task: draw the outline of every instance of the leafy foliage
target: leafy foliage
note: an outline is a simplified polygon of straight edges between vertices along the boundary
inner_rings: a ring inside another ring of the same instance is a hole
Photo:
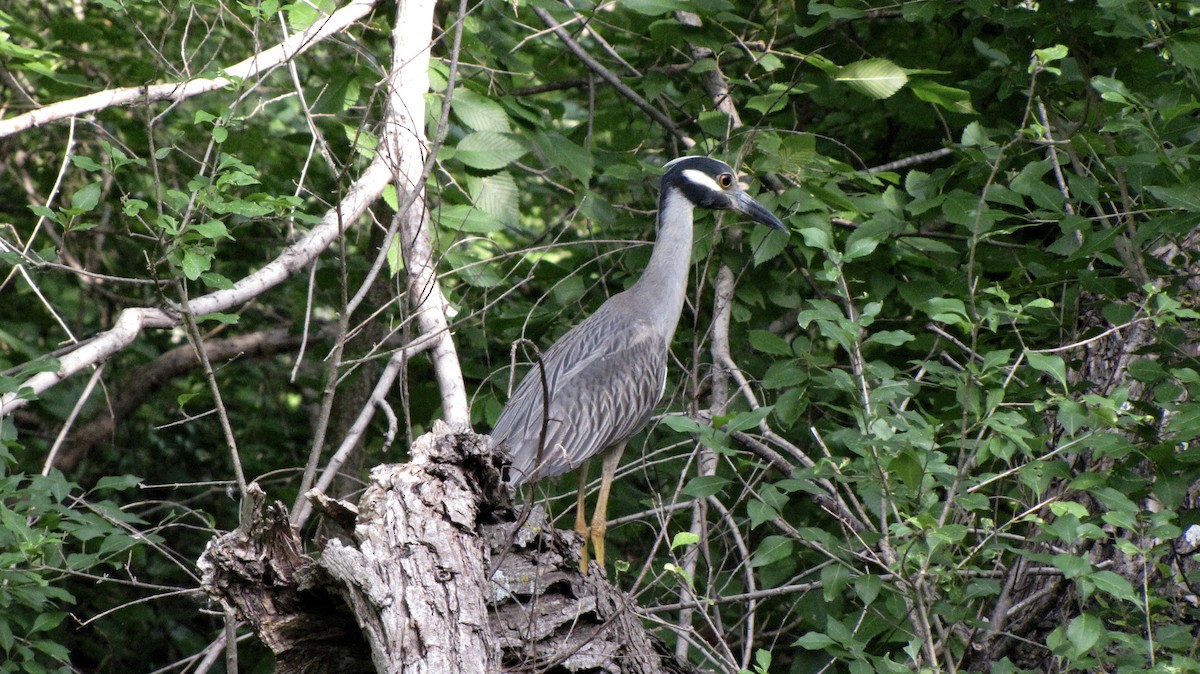
[[[657,166],[685,151],[729,158],[757,179],[757,195],[791,226],[791,238],[703,216],[662,418],[631,446],[615,497],[609,547],[623,583],[670,627],[661,634],[688,658],[718,669],[755,671],[1196,671],[1195,542],[1199,417],[1195,322],[1200,41],[1196,3],[811,0],[789,4],[646,0],[565,4],[483,1],[461,16],[447,5],[426,103],[430,138],[441,139],[429,185],[435,246],[477,428],[495,421],[512,378],[512,343],[524,337],[544,347],[609,295],[629,285],[649,256]],[[98,395],[83,376],[66,380],[0,427],[15,464],[3,483],[2,581],[15,589],[0,616],[0,648],[28,671],[98,663],[86,640],[107,622],[75,632],[62,626],[72,604],[97,612],[132,599],[110,583],[73,584],[70,577],[124,571],[158,586],[194,587],[188,565],[212,527],[232,527],[231,457],[215,409],[225,410],[246,473],[293,497],[325,409],[332,418],[327,445],[339,442],[366,401],[381,359],[409,335],[400,245],[383,235],[399,202],[392,192],[312,267],[236,313],[197,317],[195,334],[152,332],[105,364]],[[33,370],[54,371],[57,345],[107,329],[124,307],[177,306],[245,278],[311,227],[375,154],[382,100],[375,88],[389,17],[384,11],[267,75],[201,97],[115,108],[8,137],[0,186],[0,260],[11,269],[0,289],[0,393],[17,390]],[[308,5],[107,2],[76,10],[9,7],[0,12],[0,57],[16,86],[0,89],[4,114],[109,88],[209,76],[258,49],[314,20]],[[419,434],[440,411],[428,364],[414,358],[389,402],[397,420],[375,419],[344,492],[370,464],[396,460],[391,434]],[[116,645],[104,668],[169,666],[203,651],[221,628],[164,601],[152,616],[172,636],[148,657],[133,639]],[[313,336],[215,365],[211,382],[198,368],[154,369],[174,346],[280,330]],[[116,505],[96,505],[62,476],[33,477],[52,450],[74,483],[102,488],[128,472],[165,486],[134,519],[132,491],[105,493]],[[721,266],[735,274],[728,364],[712,355],[715,285]],[[605,71],[585,66],[536,13],[547,12]],[[566,521],[575,480],[538,488]],[[384,274],[349,311],[377,254]],[[54,439],[78,405],[79,418],[61,449]],[[152,540],[170,553],[146,556],[138,546]]]

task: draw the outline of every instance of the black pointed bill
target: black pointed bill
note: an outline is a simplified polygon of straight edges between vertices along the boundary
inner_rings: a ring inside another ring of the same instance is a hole
[[[744,192],[738,191],[729,194],[732,209],[746,215],[760,223],[778,231],[788,233],[788,230],[780,220],[770,211]]]

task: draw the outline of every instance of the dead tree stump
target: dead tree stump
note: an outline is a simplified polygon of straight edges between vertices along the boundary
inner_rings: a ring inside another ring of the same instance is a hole
[[[522,523],[515,522],[509,489],[501,478],[501,461],[491,454],[486,437],[437,425],[413,444],[414,463],[377,466],[358,508],[311,495],[318,509],[344,533],[325,542],[319,560],[309,557],[279,504],[263,512],[262,490],[252,491],[243,507],[242,523],[236,531],[214,539],[200,560],[205,591],[251,626],[276,656],[279,672],[354,672],[421,673],[538,671],[648,674],[695,671],[674,659],[663,643],[645,630],[636,604],[594,569],[587,577],[578,573],[579,536],[551,528],[540,508],[528,509]]]

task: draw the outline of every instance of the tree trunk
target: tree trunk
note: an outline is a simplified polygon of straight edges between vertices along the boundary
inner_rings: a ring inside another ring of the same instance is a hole
[[[305,555],[281,505],[262,510],[265,498],[256,486],[244,505],[240,529],[212,540],[200,561],[204,589],[226,608],[233,608],[275,654],[279,672],[369,672],[368,660],[377,672],[490,672],[552,668],[567,672],[691,672],[675,661],[665,646],[644,630],[636,604],[594,571],[586,577],[578,572],[579,539],[576,534],[552,529],[540,508],[527,508],[523,522],[514,522],[509,491],[485,436],[452,431],[438,422],[433,432],[418,439],[411,452],[422,460],[410,464],[378,466],[358,507],[311,494],[319,510],[345,533],[325,542],[319,561]]]

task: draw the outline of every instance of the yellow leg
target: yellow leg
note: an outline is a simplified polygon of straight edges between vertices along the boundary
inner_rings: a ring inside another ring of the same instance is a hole
[[[590,533],[598,565],[603,569],[605,562],[605,535],[607,527],[607,504],[613,480],[626,443],[622,443],[607,450],[603,458],[601,477],[601,485],[591,523]]]
[[[586,522],[585,505],[585,500],[588,470],[590,466],[590,461],[586,461],[579,469],[578,476],[577,511],[575,529],[581,536],[583,540],[582,548],[580,554],[580,572],[586,576],[589,558],[588,549],[589,529]]]

